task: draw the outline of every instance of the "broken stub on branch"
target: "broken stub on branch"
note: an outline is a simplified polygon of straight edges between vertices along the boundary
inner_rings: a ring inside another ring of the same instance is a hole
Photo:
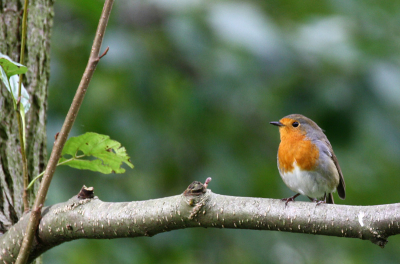
[[[84,185],[81,189],[79,193],[78,194],[78,198],[81,199],[89,199],[94,197],[94,188],[92,187],[87,187]]]
[[[208,177],[205,182],[204,184],[198,181],[195,181],[190,184],[184,192],[183,194],[186,196],[197,196],[205,193],[209,183],[212,180],[210,179],[212,178]]]

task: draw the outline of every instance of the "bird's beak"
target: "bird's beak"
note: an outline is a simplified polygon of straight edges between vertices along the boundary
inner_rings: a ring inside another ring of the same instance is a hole
[[[278,121],[274,121],[270,122],[270,124],[280,127],[285,125]]]

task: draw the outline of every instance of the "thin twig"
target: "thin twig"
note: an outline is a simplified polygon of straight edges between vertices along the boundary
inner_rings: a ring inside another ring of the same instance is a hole
[[[20,112],[20,105],[22,78],[23,74],[19,75],[18,91],[17,114],[18,122],[19,136],[20,140],[21,152],[23,167],[23,188],[24,186],[23,194],[23,198],[24,212],[27,212],[29,209],[29,203],[27,187],[29,183],[27,164],[26,152],[25,137],[23,122],[22,118],[24,118]],[[20,64],[24,64],[24,57],[26,42],[27,15],[28,9],[29,0],[25,0],[24,6],[22,26],[21,46],[20,57]]]
[[[34,235],[37,229],[41,217],[40,210],[44,203],[53,176],[63,148],[73,125],[85,95],[89,84],[100,58],[99,57],[99,53],[103,38],[109,18],[114,0],[106,0],[103,9],[99,22],[88,63],[77,90],[72,103],[57,139],[54,143],[53,149],[40,186],[33,208],[33,214],[31,214],[29,223],[27,227],[23,242],[17,259],[16,264],[25,264],[29,256],[29,251],[32,245]]]
[[[24,128],[22,124],[22,117],[19,111],[19,107],[18,106],[17,115],[19,132],[20,146],[21,150],[20,152],[22,157],[23,173],[23,198],[24,212],[30,211],[29,210],[29,204],[27,187],[29,183],[28,173],[27,168],[27,161],[24,141],[23,130]]]
[[[87,155],[79,155],[77,156],[73,156],[75,157],[62,161],[64,162],[59,162],[58,161],[57,166],[62,165],[71,161],[73,161],[84,157]],[[37,179],[38,179],[44,175],[45,171],[43,171],[43,172],[36,176],[29,184],[27,188],[28,189],[30,189],[33,185]]]
[[[109,47],[107,47],[105,51],[104,51],[102,55],[99,56],[99,60],[100,59],[105,56],[108,52],[109,51]]]

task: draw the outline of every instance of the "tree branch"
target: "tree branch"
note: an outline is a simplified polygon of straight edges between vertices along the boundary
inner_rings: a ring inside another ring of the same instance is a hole
[[[387,242],[386,238],[400,233],[400,204],[393,204],[370,206],[357,206],[322,204],[317,206],[313,203],[307,202],[294,202],[285,206],[285,202],[275,199],[228,196],[216,194],[207,189],[200,182],[193,182],[183,194],[164,198],[142,201],[113,203],[100,201],[97,197],[81,199],[75,196],[66,202],[47,207],[42,210],[42,217],[30,255],[29,262],[51,248],[64,242],[84,238],[106,239],[126,237],[151,236],[164,232],[192,227],[270,230],[354,238],[369,240],[383,248]],[[29,218],[28,213],[5,234],[0,238],[0,244],[4,245],[0,255],[0,259],[8,263],[14,262],[22,240],[21,234],[26,228]],[[80,197],[91,197],[92,188],[87,188],[88,192],[80,192]]]

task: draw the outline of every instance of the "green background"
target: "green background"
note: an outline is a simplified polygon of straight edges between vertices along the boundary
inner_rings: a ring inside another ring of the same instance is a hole
[[[62,202],[77,194],[82,185],[92,186],[101,200],[114,202],[151,199],[180,194],[194,180],[204,181],[207,177],[213,177],[209,187],[214,192],[225,195],[282,198],[293,194],[281,181],[276,165],[276,155],[279,142],[278,129],[268,124],[292,113],[300,113],[316,121],[326,132],[341,165],[347,188],[345,202],[334,196],[337,203],[352,205],[371,205],[399,202],[400,135],[400,2],[395,0],[379,1],[336,0],[326,1],[240,1],[162,0],[144,1],[122,0],[115,3],[105,37],[102,50],[109,46],[110,50],[98,65],[71,135],[78,135],[89,131],[108,135],[125,146],[135,168],[121,175],[106,175],[59,167],[52,183],[47,204]],[[386,248],[382,249],[368,241],[340,238],[265,231],[205,229],[198,228],[163,233],[150,238],[103,240],[82,240],[65,243],[44,254],[45,263],[211,263],[400,263],[399,236],[390,238]],[[59,131],[86,64],[103,3],[96,0],[55,1],[55,19],[52,37],[51,76],[48,106],[48,147],[52,146],[55,134]]]

